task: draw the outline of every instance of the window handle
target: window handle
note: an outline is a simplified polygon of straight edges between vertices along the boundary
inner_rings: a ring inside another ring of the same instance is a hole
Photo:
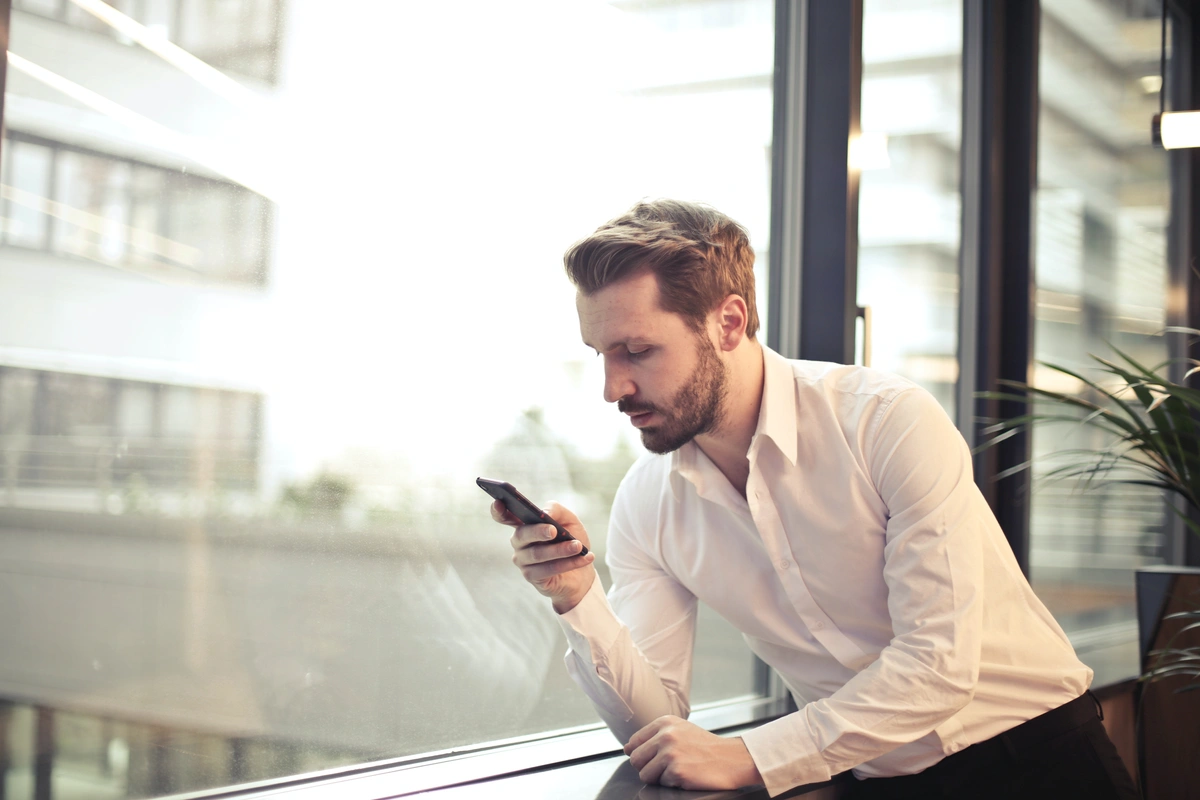
[[[867,367],[871,366],[872,317],[870,306],[865,306],[861,305],[856,307],[856,319],[863,319],[862,330],[861,365]]]

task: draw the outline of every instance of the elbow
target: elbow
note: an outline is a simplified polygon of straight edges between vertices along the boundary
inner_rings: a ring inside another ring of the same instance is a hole
[[[951,716],[957,713],[967,706],[973,700],[976,689],[976,682],[973,681],[970,685],[958,687],[956,691],[952,693],[948,699],[947,706]]]
[[[979,671],[978,662],[974,661],[969,664],[961,664],[957,668],[945,670],[942,674],[944,690],[944,702],[943,707],[949,712],[948,716],[955,714],[965,707],[973,700],[978,683]]]
[[[979,659],[975,657],[966,657],[959,648],[931,649],[914,649],[907,652],[905,671],[910,671],[913,682],[910,686],[911,694],[924,698],[924,704],[937,716],[947,718],[957,713],[974,699],[979,677]]]

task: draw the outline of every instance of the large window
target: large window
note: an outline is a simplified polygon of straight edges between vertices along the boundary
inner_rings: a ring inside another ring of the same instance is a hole
[[[257,31],[283,31],[278,87],[258,103],[223,96],[117,37],[92,36],[64,62],[62,42],[83,32],[16,10],[5,120],[16,130],[5,144],[5,243],[0,258],[0,415],[7,491],[0,493],[0,606],[22,611],[0,616],[0,728],[15,755],[5,777],[12,797],[47,779],[57,794],[144,798],[599,724],[562,664],[565,644],[549,607],[511,566],[507,531],[493,524],[475,476],[506,478],[539,503],[564,502],[584,519],[600,556],[615,485],[642,449],[633,429],[602,397],[602,365],[579,339],[573,293],[560,264],[566,246],[645,196],[707,201],[746,225],[760,254],[768,245],[773,8],[769,0],[694,2],[549,2],[389,3],[355,0],[335,4],[189,3],[164,23],[173,40],[203,56],[209,41],[193,39],[193,14],[233,50],[253,59]],[[759,668],[737,632],[705,610],[701,619],[692,697],[694,708],[727,704],[763,691]],[[254,266],[269,249],[272,278],[253,292],[230,285]],[[218,280],[178,280],[148,264],[189,265]],[[116,4],[137,17],[157,4]],[[247,17],[249,6],[283,13]]]
[[[1112,359],[1114,346],[1150,367],[1166,361],[1167,250],[1169,187],[1166,153],[1151,146],[1147,125],[1158,106],[1158,3],[1093,3],[1084,5],[1044,0],[1041,27],[1039,146],[1036,209],[1036,359],[1097,375],[1090,354]],[[1132,568],[1162,562],[1167,553],[1165,508],[1161,492],[1127,485],[1092,490],[1068,481],[1043,482],[1040,475],[1055,463],[1050,454],[1071,447],[1093,447],[1106,445],[1073,425],[1067,429],[1035,431],[1030,563],[1032,584],[1074,640],[1081,657],[1097,670],[1099,683],[1135,674],[1137,667]],[[1039,365],[1033,375],[1036,385],[1067,391],[1083,390],[1081,383]]]

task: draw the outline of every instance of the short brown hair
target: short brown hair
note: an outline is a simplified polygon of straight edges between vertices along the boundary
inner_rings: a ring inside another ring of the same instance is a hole
[[[709,206],[676,200],[663,199],[639,202],[627,212],[601,226],[594,233],[570,246],[563,258],[568,277],[585,296],[627,277],[647,270],[657,277],[662,309],[679,314],[696,331],[703,330],[708,314],[730,294],[740,295],[747,305],[747,336],[754,337],[759,325],[755,299],[754,256],[747,232],[733,220]]]

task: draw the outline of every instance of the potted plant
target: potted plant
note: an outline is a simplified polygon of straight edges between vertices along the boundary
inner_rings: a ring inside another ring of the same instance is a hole
[[[1027,429],[1052,424],[1072,424],[1081,432],[1096,434],[1085,445],[1055,451],[1044,479],[1075,479],[1086,489],[1095,485],[1125,484],[1157,488],[1167,493],[1167,505],[1193,534],[1200,536],[1200,390],[1166,377],[1173,360],[1151,369],[1114,347],[1115,360],[1091,356],[1099,367],[1097,380],[1065,367],[1045,363],[1050,370],[1079,382],[1080,392],[1055,391],[1019,382],[1002,381],[1005,391],[984,393],[983,398],[1021,402],[1027,412],[987,426],[985,448]],[[1186,567],[1140,568],[1136,574],[1141,668],[1137,715],[1144,723],[1138,737],[1142,781],[1148,796],[1185,797],[1195,771],[1200,730],[1200,706],[1193,707],[1197,694],[1184,703],[1178,694],[1200,689],[1200,570]],[[1189,359],[1183,380],[1200,371],[1200,361]],[[1200,336],[1199,330],[1171,328],[1170,332]],[[1028,462],[1011,469],[1002,476],[1031,467]]]

